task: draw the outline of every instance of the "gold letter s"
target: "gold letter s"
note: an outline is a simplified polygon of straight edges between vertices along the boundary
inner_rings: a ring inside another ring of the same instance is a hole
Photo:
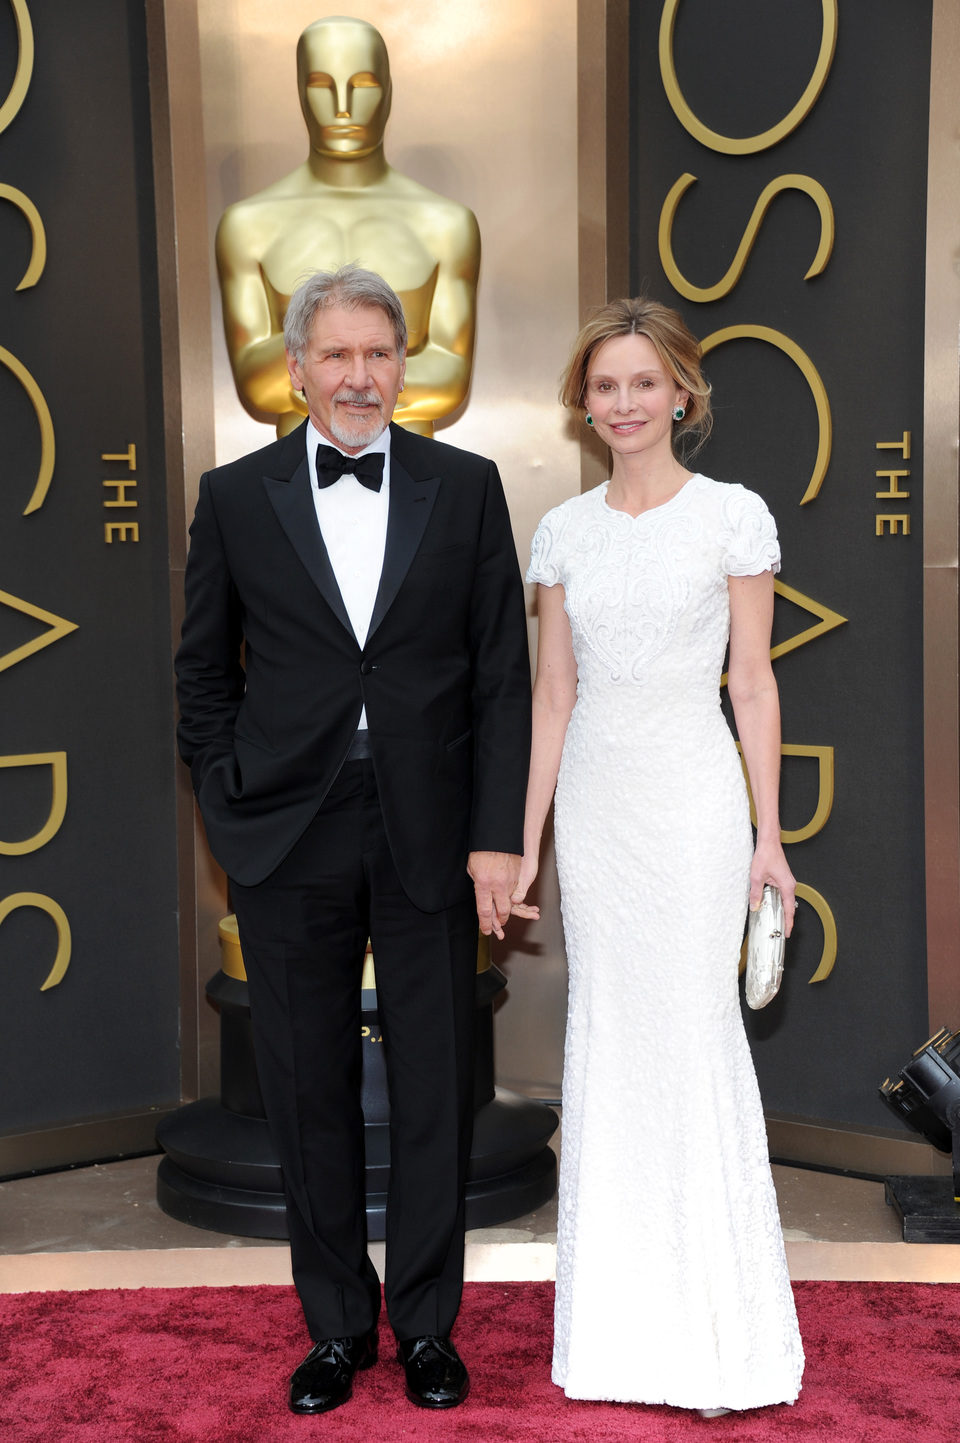
[[[821,221],[820,242],[814,259],[804,278],[809,280],[824,270],[832,252],[834,240],[834,215],[829,197],[824,187],[809,176],[793,173],[781,175],[769,183],[760,194],[733,261],[722,279],[711,287],[701,288],[687,281],[677,266],[672,252],[671,233],[679,201],[698,177],[686,172],[676,182],[666,197],[661,213],[658,236],[660,258],[665,274],[675,289],[688,300],[704,303],[719,299],[731,291],[740,278],[766,212],[776,195],[785,190],[799,190],[809,195],[817,206]]]

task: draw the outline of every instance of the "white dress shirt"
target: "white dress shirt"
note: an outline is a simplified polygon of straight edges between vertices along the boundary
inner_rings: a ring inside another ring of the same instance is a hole
[[[346,473],[331,485],[322,489],[317,486],[316,465],[316,446],[332,444],[307,420],[306,447],[311,486],[319,527],[352,628],[361,647],[365,644],[383,567],[389,505],[390,463],[390,428],[358,454],[384,453],[383,482],[378,492],[363,486],[352,473]],[[367,728],[365,706],[358,722],[358,729]]]

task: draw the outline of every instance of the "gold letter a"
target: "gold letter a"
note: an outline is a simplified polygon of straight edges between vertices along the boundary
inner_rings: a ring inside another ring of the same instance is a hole
[[[818,622],[772,648],[770,655],[774,659],[809,642],[831,630],[845,623],[847,619],[829,608],[779,581],[775,581],[774,586],[775,592],[802,609],[819,618]]]
[[[7,653],[0,656],[0,671],[7,669],[34,653],[52,644],[77,628],[77,624],[68,621],[0,590],[0,604],[8,606],[46,624],[48,629],[39,636]]]

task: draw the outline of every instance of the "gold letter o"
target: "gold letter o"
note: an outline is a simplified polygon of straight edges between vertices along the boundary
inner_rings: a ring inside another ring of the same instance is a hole
[[[31,82],[34,59],[34,37],[26,0],[11,0],[14,15],[17,23],[19,44],[18,62],[12,85],[7,97],[0,108],[0,133],[10,124],[20,110]]]
[[[688,133],[710,149],[727,154],[750,154],[770,147],[785,137],[801,123],[818,99],[826,81],[835,51],[838,20],[838,0],[822,0],[822,32],[820,49],[811,79],[797,103],[777,125],[759,134],[739,139],[724,136],[711,130],[696,117],[682,94],[673,61],[673,38],[675,22],[680,0],[665,0],[659,32],[659,54],[661,74],[665,92],[673,110]]]

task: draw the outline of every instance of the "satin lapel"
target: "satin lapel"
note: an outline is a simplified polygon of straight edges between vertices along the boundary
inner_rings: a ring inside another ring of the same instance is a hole
[[[414,480],[397,457],[397,445],[391,447],[389,512],[383,569],[369,628],[367,640],[371,638],[392,604],[416,554],[431,514],[440,485],[440,478],[436,476]]]
[[[290,542],[314,583],[337,618],[350,634],[354,635],[321,533],[311,492],[306,452],[288,480],[264,476],[263,483],[269,499]]]

